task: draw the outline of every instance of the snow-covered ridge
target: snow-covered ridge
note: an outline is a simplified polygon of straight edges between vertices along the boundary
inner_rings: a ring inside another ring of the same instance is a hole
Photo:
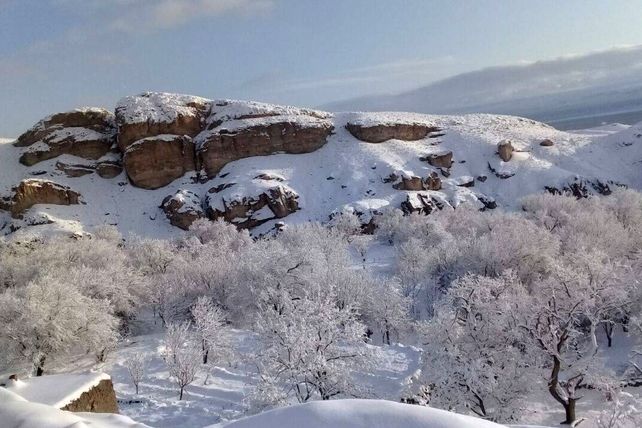
[[[159,123],[167,123],[176,120],[178,116],[190,117],[195,115],[195,111],[194,106],[208,106],[211,102],[211,100],[196,96],[169,93],[155,92],[148,92],[133,96],[123,97],[116,105],[116,113],[119,117],[119,119],[127,123],[132,123],[149,121]]]
[[[253,231],[258,234],[271,230],[277,222],[294,223],[313,221],[326,222],[332,213],[356,210],[366,222],[373,213],[409,206],[427,212],[426,202],[448,210],[466,202],[483,210],[495,205],[506,208],[519,208],[519,199],[528,194],[552,191],[602,192],[620,184],[636,189],[642,189],[642,125],[606,127],[578,132],[563,132],[533,120],[509,116],[481,114],[445,116],[410,113],[329,113],[287,106],[232,100],[211,101],[200,97],[162,93],[146,93],[136,97],[126,97],[118,104],[117,113],[126,122],[144,121],[141,128],[132,128],[127,147],[137,147],[148,138],[170,143],[187,131],[192,132],[195,154],[184,153],[185,158],[195,160],[184,168],[177,159],[170,160],[179,172],[168,180],[170,184],[152,191],[134,187],[128,171],[104,180],[91,172],[81,177],[70,177],[56,167],[57,160],[73,166],[87,164],[86,160],[67,154],[26,167],[16,161],[28,149],[0,143],[0,180],[5,190],[0,196],[7,197],[10,189],[22,180],[34,176],[68,186],[82,195],[87,204],[65,207],[35,205],[25,219],[44,212],[53,223],[26,228],[25,221],[11,220],[0,211],[0,234],[17,229],[16,237],[53,231],[84,233],[104,223],[116,225],[123,233],[134,232],[149,236],[170,236],[180,232],[170,224],[159,207],[163,199],[180,191],[192,192],[205,210],[209,201],[220,208],[221,198],[206,199],[214,188],[227,190],[218,196],[239,201],[257,191],[257,186],[270,186],[255,179],[260,174],[279,177],[278,183],[297,194],[300,209],[281,219],[269,219]],[[261,151],[257,146],[272,138],[273,126],[295,121],[291,142],[309,136],[297,135],[299,129],[333,129],[324,142],[308,144],[310,153],[287,154],[278,152],[281,143],[274,145],[274,151]],[[419,125],[440,130],[413,141],[394,139],[374,144],[359,140],[345,128],[349,124],[366,127],[405,125]],[[202,174],[202,147],[209,137],[251,129],[252,133],[238,133],[242,141],[230,139],[218,147],[213,162],[221,159],[222,167],[214,166],[209,179]],[[393,176],[419,181],[434,177],[429,188],[407,190],[396,185]],[[163,173],[168,158],[145,152],[141,159],[157,159],[148,166],[138,163],[137,167]],[[497,143],[509,139],[514,149],[508,162],[499,158]],[[138,136],[139,131],[154,121],[168,121],[166,126],[157,127],[159,135]],[[431,164],[431,157],[450,154],[452,164]],[[103,155],[118,164],[126,146]],[[170,122],[181,124],[180,118],[193,120],[186,126],[173,128]],[[229,144],[237,152],[226,158]],[[252,156],[255,148],[257,153],[270,156]],[[539,145],[549,139],[552,145]],[[149,143],[145,150],[154,150]]]

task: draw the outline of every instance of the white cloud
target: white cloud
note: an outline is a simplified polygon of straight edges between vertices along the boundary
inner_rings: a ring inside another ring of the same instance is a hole
[[[461,66],[461,63],[457,63],[451,55],[446,57],[430,58],[403,59],[344,70],[333,74],[300,78],[283,78],[283,73],[274,71],[256,77],[241,84],[242,89],[258,89],[266,93],[302,92],[314,89],[350,87],[352,91],[358,85],[369,86],[374,85],[383,86],[391,90],[407,89],[408,83],[412,86],[443,77],[451,73],[452,68],[456,65]]]
[[[254,14],[269,11],[273,6],[275,0],[52,0],[58,6],[66,8],[69,12],[101,22],[100,28],[93,28],[97,33],[102,29],[127,33],[154,32],[179,27],[197,19],[220,16],[233,13],[240,14]]]

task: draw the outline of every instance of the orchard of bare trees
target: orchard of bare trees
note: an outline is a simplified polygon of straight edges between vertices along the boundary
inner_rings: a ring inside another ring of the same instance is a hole
[[[101,362],[129,335],[132,323],[145,310],[166,329],[163,358],[181,399],[199,373],[240,358],[230,339],[235,329],[251,330],[260,340],[251,357],[259,382],[250,400],[257,409],[295,402],[369,396],[353,375],[354,370],[377,366],[378,348],[396,342],[422,347],[424,368],[408,389],[410,395],[422,393],[421,403],[504,422],[519,419],[535,389],[549,396],[549,406],[558,406],[567,425],[578,419],[576,405],[587,389],[601,391],[608,401],[642,379],[642,349],[631,349],[626,370],[612,370],[603,352],[624,342],[642,341],[642,195],[624,189],[611,195],[578,200],[566,196],[538,195],[524,199],[518,212],[478,211],[462,207],[425,216],[409,215],[393,210],[374,217],[377,227],[373,235],[360,234],[360,221],[352,214],[341,214],[330,224],[291,225],[271,236],[253,237],[227,223],[198,220],[182,238],[165,240],[119,235],[115,228],[103,227],[82,238],[52,237],[30,242],[0,241],[0,368],[22,367],[42,376],[53,362],[82,352]],[[145,372],[146,357],[138,354],[127,367],[137,391]],[[385,254],[385,265],[371,266],[369,253]]]

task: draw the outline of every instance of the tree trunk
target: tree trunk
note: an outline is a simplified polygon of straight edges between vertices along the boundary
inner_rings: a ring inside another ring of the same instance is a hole
[[[576,399],[567,398],[561,395],[559,389],[559,375],[561,367],[561,362],[557,357],[553,357],[553,366],[548,385],[548,390],[552,397],[564,407],[566,419],[562,424],[572,424],[575,420],[575,405]]]
[[[612,340],[614,327],[613,324],[609,323],[610,322],[606,322],[604,323],[603,324],[603,328],[605,332],[607,339],[607,345],[609,348],[612,347]]]
[[[184,387],[185,386],[181,386],[180,389],[179,400],[182,400],[183,399]]]
[[[135,384],[135,392],[137,396],[139,393],[139,385],[137,384]]]
[[[41,356],[38,360],[36,367],[36,376],[42,376],[44,372],[44,366],[46,358],[45,356]]]
[[[207,348],[205,341],[203,339],[202,343],[203,357],[203,364],[207,364],[208,360],[208,355],[209,351]]]
[[[574,423],[576,418],[576,414],[575,410],[576,400],[574,399],[569,399],[567,404],[563,406],[565,410],[566,420],[562,423],[570,425]]]

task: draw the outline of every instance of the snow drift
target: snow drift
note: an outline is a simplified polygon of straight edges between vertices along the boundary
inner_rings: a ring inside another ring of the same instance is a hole
[[[225,428],[297,428],[301,427],[312,428],[460,428],[485,428],[502,427],[497,424],[476,418],[427,407],[404,404],[381,400],[348,399],[344,400],[319,401],[276,409],[224,425]]]

